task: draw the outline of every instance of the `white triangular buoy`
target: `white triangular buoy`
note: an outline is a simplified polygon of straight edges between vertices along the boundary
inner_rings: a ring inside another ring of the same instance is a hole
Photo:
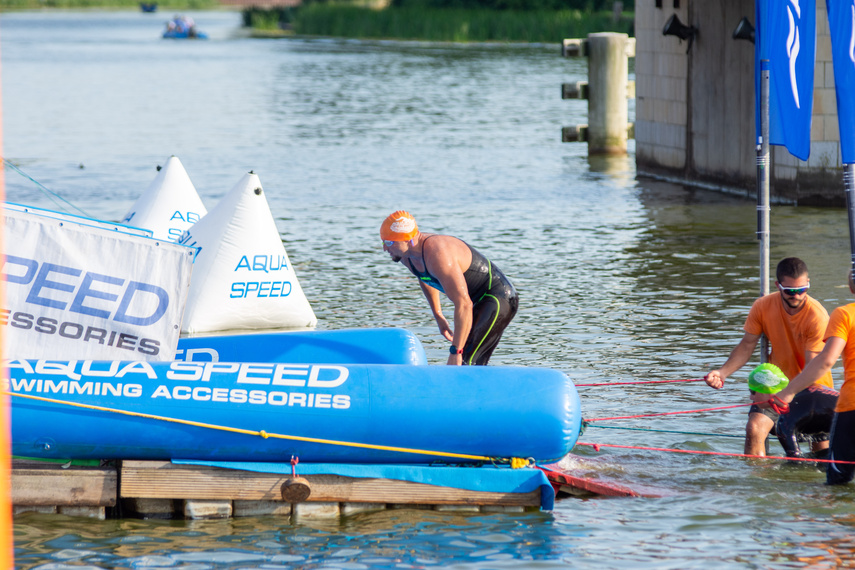
[[[127,224],[152,231],[154,238],[176,242],[186,230],[206,215],[207,211],[180,160],[176,156],[171,156],[144,193],[133,205],[122,221]]]
[[[184,334],[238,329],[262,329],[312,327],[318,322],[302,290],[281,239],[258,176],[251,172],[243,177],[213,209],[182,236],[178,243],[199,248],[195,263],[181,330]]]

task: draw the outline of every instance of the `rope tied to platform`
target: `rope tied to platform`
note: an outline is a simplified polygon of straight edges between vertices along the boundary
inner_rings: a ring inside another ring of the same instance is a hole
[[[715,407],[692,410],[654,413],[625,416],[620,416],[601,418],[589,418],[582,421],[586,425],[592,422],[612,420],[631,419],[649,417],[654,417],[670,415],[686,414],[729,409],[754,405],[754,401],[748,403],[736,404],[727,406]]]
[[[694,379],[664,380],[642,381],[612,382],[581,384],[573,384],[577,387],[603,387],[627,385],[648,384],[675,383],[680,383],[704,381],[706,378],[698,378]]]
[[[663,448],[599,443],[577,442],[576,445],[593,447],[594,451],[599,452],[602,447],[643,450],[650,451],[659,451],[688,454],[706,455],[736,457],[756,459],[769,459],[802,462],[820,463],[849,464],[855,464],[855,461],[849,461],[801,457],[792,457],[745,454],[694,450],[686,450],[670,448]]]
[[[62,405],[167,422],[246,435],[256,436],[266,439],[270,438],[349,447],[444,457],[489,462],[495,464],[508,464],[514,469],[526,467],[534,464],[534,459],[510,458],[501,458],[467,454],[391,446],[379,445],[273,433],[262,430],[251,430],[176,418],[86,404],[11,392],[1,392],[5,395]]]
[[[87,217],[91,217],[87,213],[57,193],[49,189],[41,183],[15,165],[7,159],[3,158],[3,164],[32,182],[52,201],[60,208],[65,208],[59,202],[63,203],[69,207],[75,210],[81,215]]]

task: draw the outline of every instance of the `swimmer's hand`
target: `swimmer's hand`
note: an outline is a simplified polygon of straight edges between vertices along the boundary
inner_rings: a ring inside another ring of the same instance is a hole
[[[789,412],[789,405],[793,398],[792,396],[781,398],[780,393],[774,395],[758,393],[752,393],[751,398],[752,402],[762,408],[770,408],[779,414],[785,414]]]
[[[443,315],[437,315],[436,318],[440,334],[448,341],[453,342],[454,338],[453,335],[453,331],[450,325]]]
[[[770,395],[761,393],[752,393],[750,396],[752,402],[762,408],[771,408],[770,401]]]
[[[762,408],[771,408],[771,401],[774,400],[777,405],[789,405],[794,398],[794,394],[788,394],[786,390],[774,395],[759,393],[751,393],[751,401]]]

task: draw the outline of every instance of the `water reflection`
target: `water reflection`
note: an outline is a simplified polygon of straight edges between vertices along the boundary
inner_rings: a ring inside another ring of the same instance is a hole
[[[58,516],[24,514],[16,518],[16,541],[27,546],[16,554],[18,567],[31,568],[33,562],[47,557],[56,563],[76,567],[85,564],[92,568],[123,567],[237,568],[316,567],[357,567],[409,565],[424,567],[445,565],[449,559],[465,564],[555,561],[567,555],[561,543],[563,534],[553,527],[551,515],[543,513],[520,514],[510,517],[503,515],[469,515],[402,509],[361,514],[338,521],[293,525],[279,518],[234,519],[215,521],[87,521],[82,526],[78,520]]]

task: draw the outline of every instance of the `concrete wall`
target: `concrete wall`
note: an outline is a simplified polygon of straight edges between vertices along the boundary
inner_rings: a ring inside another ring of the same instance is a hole
[[[680,175],[685,174],[687,143],[687,111],[688,99],[687,84],[689,60],[685,53],[687,47],[685,41],[681,46],[676,38],[667,38],[662,35],[662,28],[671,13],[676,12],[684,23],[689,17],[685,7],[674,9],[655,8],[655,0],[636,0],[636,19],[635,23],[636,45],[636,107],[635,130],[637,167],[639,171],[670,172]],[[662,0],[663,5],[671,5],[674,0]]]
[[[636,159],[639,173],[665,176],[753,196],[756,188],[756,167],[754,103],[754,48],[750,42],[732,39],[732,33],[741,18],[746,17],[754,24],[754,0],[636,0]],[[844,205],[839,139],[829,33],[825,2],[817,0],[817,52],[810,159],[805,162],[792,157],[783,147],[772,147],[772,199],[777,202],[811,205]],[[687,42],[661,34],[665,23],[675,13],[684,24],[696,26],[699,30],[690,53],[686,54]]]

